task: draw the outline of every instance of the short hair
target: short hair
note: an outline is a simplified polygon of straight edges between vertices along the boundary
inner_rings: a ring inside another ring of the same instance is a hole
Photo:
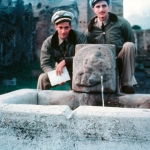
[[[102,1],[106,1],[108,5],[110,4],[110,0],[90,0],[89,3],[92,9],[94,7],[96,3]]]

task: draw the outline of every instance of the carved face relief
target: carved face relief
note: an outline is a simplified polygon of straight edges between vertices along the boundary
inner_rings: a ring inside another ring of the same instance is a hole
[[[74,56],[73,63],[73,75],[72,88],[74,91],[83,92],[101,92],[101,76],[103,76],[103,78],[104,92],[109,93],[111,93],[115,91],[116,87],[116,74],[115,67],[116,69],[115,58],[115,47],[114,45],[102,44],[80,44],[76,46],[76,55]]]
[[[84,58],[82,66],[77,73],[76,77],[75,78],[75,84],[77,84],[79,86],[93,86],[101,83],[101,76],[105,77],[104,78],[104,82],[108,80],[109,79],[108,75],[109,76],[106,71],[108,71],[110,68],[108,64],[101,56],[101,52],[99,51],[94,51],[90,56],[88,55]]]

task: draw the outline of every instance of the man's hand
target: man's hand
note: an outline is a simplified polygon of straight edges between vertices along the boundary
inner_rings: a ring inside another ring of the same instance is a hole
[[[56,73],[57,75],[61,75],[62,71],[63,68],[66,64],[65,60],[62,60],[58,65],[57,63],[56,69]]]

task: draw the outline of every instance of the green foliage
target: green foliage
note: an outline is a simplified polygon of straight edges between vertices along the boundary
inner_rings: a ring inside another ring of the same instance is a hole
[[[2,58],[0,61],[0,66],[8,66],[13,65],[21,61],[24,62],[30,62],[34,60],[34,38],[35,24],[34,20],[32,7],[30,4],[25,6],[23,0],[16,0],[16,5],[7,7],[8,6],[1,6],[0,13],[0,39],[1,46],[0,49],[1,53],[0,56]]]
[[[133,24],[132,29],[137,30],[141,30],[141,27],[138,25],[134,25]]]
[[[0,94],[2,94],[10,92],[15,90],[27,88],[36,89],[37,85],[37,78],[33,77],[32,76],[32,70],[37,70],[35,69],[39,70],[40,68],[40,63],[38,61],[34,61],[30,63],[19,63],[12,65],[14,66],[5,67],[1,68],[1,71],[0,76],[1,74],[0,83]],[[17,80],[17,85],[3,85],[3,80],[5,79],[12,80],[12,78],[16,78]]]
[[[37,84],[38,78],[36,77],[32,77],[32,70],[40,70],[40,62],[38,61],[34,61],[30,63],[17,63],[12,66],[0,68],[1,72],[0,73],[1,78],[0,79],[0,94],[4,94],[9,92],[21,89],[26,89],[24,88],[31,89],[35,89],[37,88]],[[50,90],[70,90],[70,84],[71,83],[67,82],[66,83],[62,85],[58,85],[51,88]],[[3,80],[5,79],[12,80],[12,78],[16,78],[17,80],[17,85],[3,85]]]

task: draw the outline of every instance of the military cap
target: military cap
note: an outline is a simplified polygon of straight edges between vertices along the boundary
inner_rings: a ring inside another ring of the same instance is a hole
[[[106,1],[109,6],[110,1],[109,3],[109,0],[89,0],[90,7],[93,8],[96,3],[100,1]]]
[[[51,19],[52,22],[56,24],[62,21],[71,21],[74,17],[74,16],[71,12],[62,10],[60,11],[56,11],[58,12],[54,13]]]

